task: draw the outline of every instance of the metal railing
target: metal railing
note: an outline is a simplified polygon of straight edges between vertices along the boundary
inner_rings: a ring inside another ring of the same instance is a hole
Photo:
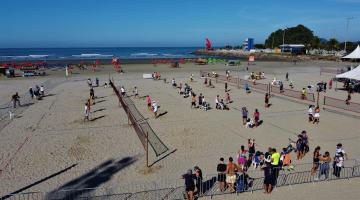
[[[41,192],[23,193],[10,195],[0,198],[0,200],[8,199],[13,200],[27,199],[32,200],[38,200],[42,199],[53,200],[64,199],[62,200],[79,199],[122,199],[126,200],[135,199],[141,199],[150,200],[154,199],[171,200],[177,200],[184,199],[185,188],[179,180],[174,180],[171,182],[162,183],[160,182],[147,185],[153,189],[144,189],[136,192],[123,192],[128,187],[119,187],[119,191],[115,188],[107,189],[101,187],[97,188],[72,189],[60,190],[51,193]],[[343,179],[348,179],[358,177],[360,177],[360,166],[356,159],[349,162],[355,165],[342,167],[338,177],[335,174],[330,162],[330,167],[327,172],[327,178],[324,174],[320,174],[320,168],[314,174],[310,170],[291,172],[282,171],[281,167],[278,170],[277,178],[275,178],[274,187],[290,186],[300,184],[313,183]],[[217,175],[207,175],[201,182],[200,184],[197,184],[199,197],[220,195],[233,193],[226,187],[224,191],[220,191],[220,185],[217,179]],[[263,189],[264,176],[255,178],[250,176],[244,179],[244,173],[238,173],[234,189],[236,190],[235,194],[258,191]],[[158,186],[157,184],[170,186],[163,188]],[[241,185],[244,186],[240,188],[236,185]],[[136,187],[139,189],[143,187]]]

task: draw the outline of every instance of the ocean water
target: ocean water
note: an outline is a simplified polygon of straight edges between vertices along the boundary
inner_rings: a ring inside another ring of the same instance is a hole
[[[93,59],[110,59],[114,57],[122,59],[141,59],[172,58],[192,58],[197,57],[191,53],[200,48],[198,47],[121,47],[119,48],[4,48],[0,49],[0,61],[17,61],[40,60],[46,61],[47,60],[66,60]]]

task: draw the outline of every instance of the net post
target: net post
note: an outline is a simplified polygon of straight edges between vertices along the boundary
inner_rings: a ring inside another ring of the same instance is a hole
[[[320,92],[318,90],[317,95],[317,107],[319,107],[319,100]]]
[[[131,125],[130,118],[129,113],[130,115],[129,110],[128,108],[127,111],[128,124]]]
[[[149,162],[148,147],[148,142],[149,144],[148,137],[148,132],[146,132],[146,167],[149,167]]]

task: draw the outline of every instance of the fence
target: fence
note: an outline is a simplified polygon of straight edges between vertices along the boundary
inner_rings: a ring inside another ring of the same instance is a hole
[[[185,186],[179,186],[180,182],[174,180],[175,184],[166,183],[169,187],[157,189],[156,183],[153,188],[149,190],[143,190],[136,192],[115,192],[114,188],[110,189],[98,188],[70,189],[57,191],[50,193],[41,192],[23,193],[5,196],[0,198],[0,200],[10,199],[11,200],[18,200],[22,199],[37,200],[43,199],[52,200],[56,200],[60,199],[64,200],[77,199],[122,199],[126,200],[135,199],[141,199],[150,200],[154,199],[171,200],[177,200],[184,199]],[[298,184],[313,183],[327,181],[360,177],[360,166],[358,162],[354,162],[354,165],[350,167],[345,165],[341,170],[338,177],[334,175],[332,167],[328,172],[328,177],[325,177],[324,174],[319,175],[319,170],[313,175],[310,170],[294,172],[286,172],[279,173],[278,177],[276,178],[275,187],[279,187],[290,186]],[[217,181],[217,175],[208,175],[200,185],[200,197],[207,196],[212,196],[232,193],[228,189],[222,192],[220,191],[220,187]],[[248,187],[244,187],[244,191],[237,191],[238,196],[242,192],[251,192],[261,190],[263,189],[264,176],[256,178],[247,178],[248,182],[253,182]],[[237,183],[245,183],[245,180],[243,174],[238,174]]]
[[[209,72],[201,71],[200,70],[200,75],[203,77],[208,77],[216,79],[216,81],[225,82],[227,82],[232,85],[237,86],[243,85],[247,84],[253,88],[261,91],[269,93],[271,92],[289,97],[295,98],[301,100],[305,100],[313,102],[315,102],[315,97],[314,93],[309,93],[307,94],[305,99],[302,99],[302,93],[303,92],[290,89],[286,89],[284,88],[281,92],[279,87],[271,86],[269,84],[259,83],[255,83],[255,85],[252,81],[241,79],[231,77],[227,78],[226,76],[222,75],[216,74],[216,77],[211,77]]]
[[[343,69],[327,68],[321,68],[320,71],[320,75],[324,73],[333,74],[340,74],[345,72],[347,71]]]
[[[146,120],[141,114],[138,110],[133,102],[130,98],[126,96],[122,96],[119,92],[119,91],[111,81],[110,80],[110,84],[118,98],[121,105],[127,114],[129,119],[146,151],[147,151],[147,143],[148,141],[157,156],[159,156],[169,150],[165,145],[159,138],[154,131],[150,126]]]
[[[271,86],[271,92],[273,93],[280,94],[286,96],[291,97],[302,100],[306,100],[313,102],[315,102],[315,97],[314,93],[307,93],[305,97],[305,99],[302,99],[302,92],[300,91],[289,89],[283,88],[282,92],[279,87],[273,86]]]
[[[329,106],[342,109],[345,110],[351,111],[353,112],[360,113],[360,104],[358,103],[350,102],[349,101],[347,105],[345,100],[343,100],[334,98],[326,96],[324,96],[324,100],[323,104],[326,106]]]

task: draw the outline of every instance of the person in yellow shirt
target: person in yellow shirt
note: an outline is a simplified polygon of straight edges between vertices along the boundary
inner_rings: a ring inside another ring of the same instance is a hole
[[[279,173],[280,168],[279,164],[280,160],[280,153],[277,152],[275,148],[273,148],[271,152],[271,161],[272,173],[274,176],[274,186],[276,186],[277,180]]]

